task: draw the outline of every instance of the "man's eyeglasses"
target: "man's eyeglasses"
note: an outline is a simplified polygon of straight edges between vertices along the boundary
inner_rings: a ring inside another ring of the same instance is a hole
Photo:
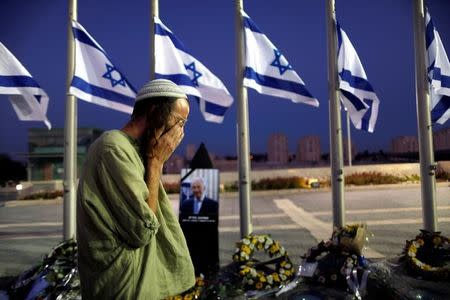
[[[175,126],[178,125],[182,128],[184,128],[185,125],[188,120],[177,113],[174,112],[173,114],[176,121],[171,125],[167,127],[166,128],[162,135],[163,135],[169,131]]]

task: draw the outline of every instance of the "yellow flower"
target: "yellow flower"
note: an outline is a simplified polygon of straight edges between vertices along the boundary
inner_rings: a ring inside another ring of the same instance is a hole
[[[278,273],[273,273],[272,276],[274,281],[276,282],[280,282],[280,279]]]
[[[431,266],[426,264],[424,264],[421,268],[426,271],[430,271],[431,270]]]
[[[192,294],[188,294],[184,296],[183,300],[192,300],[193,298]]]
[[[246,245],[245,244],[242,248],[242,251],[248,254],[252,253],[251,252],[251,249]]]
[[[264,275],[262,274],[261,274],[259,279],[261,283],[262,282],[266,282],[267,281]]]
[[[272,253],[276,253],[279,249],[279,248],[278,244],[273,244],[270,246],[270,250],[268,250]]]
[[[291,274],[292,273],[288,270],[283,273],[287,276],[290,276]]]
[[[255,285],[256,289],[260,290],[261,288],[262,290],[263,284],[260,282],[259,282]]]

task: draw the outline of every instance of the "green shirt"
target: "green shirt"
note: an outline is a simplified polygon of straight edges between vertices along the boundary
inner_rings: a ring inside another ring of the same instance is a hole
[[[104,133],[91,145],[79,183],[77,199],[77,221],[78,263],[83,299],[160,299],[183,292],[193,286],[195,282],[194,270],[183,233],[164,189],[160,183],[157,213],[153,212],[146,203],[149,193],[144,177],[145,169],[140,155],[138,142],[121,131],[113,130]]]

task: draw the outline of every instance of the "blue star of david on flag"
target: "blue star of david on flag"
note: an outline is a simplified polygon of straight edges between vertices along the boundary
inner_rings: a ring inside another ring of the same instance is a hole
[[[102,77],[110,80],[113,88],[117,85],[119,84],[125,87],[126,87],[125,79],[124,78],[120,72],[113,66],[106,63],[107,72],[103,74],[103,76]],[[119,80],[115,79],[113,75],[115,74],[112,72],[118,73],[120,77]]]
[[[279,50],[275,49],[274,50],[275,58],[273,62],[270,65],[278,68],[281,76],[282,75],[287,71],[293,69],[291,65],[288,63],[287,65],[283,65],[280,60],[283,56]]]
[[[295,103],[302,103],[318,107],[319,103],[306,88],[305,84],[291,65],[287,59],[259,28],[245,12],[241,10],[242,17],[244,25],[245,43],[245,65],[243,85],[249,88],[255,89],[258,93],[283,98],[289,99]]]
[[[123,74],[112,61],[106,52],[86,30],[83,26],[75,21],[72,21],[72,32],[74,37],[75,47],[75,60],[76,62],[74,75],[70,86],[69,93],[75,96],[79,99],[101,106],[130,114],[132,113],[135,101],[136,91]]]
[[[193,62],[187,65],[185,63],[185,66],[186,70],[191,71],[193,76],[193,78],[191,78],[191,80],[194,85],[195,86],[199,86],[198,81],[198,80],[202,75],[203,74],[196,70],[195,62]]]

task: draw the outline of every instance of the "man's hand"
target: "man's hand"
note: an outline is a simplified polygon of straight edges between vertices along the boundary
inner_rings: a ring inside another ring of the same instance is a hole
[[[155,143],[149,143],[147,151],[149,160],[157,160],[160,164],[164,164],[172,154],[182,140],[184,136],[184,129],[181,123],[182,122],[178,122],[167,131],[163,133],[162,131],[157,133],[157,137]]]

